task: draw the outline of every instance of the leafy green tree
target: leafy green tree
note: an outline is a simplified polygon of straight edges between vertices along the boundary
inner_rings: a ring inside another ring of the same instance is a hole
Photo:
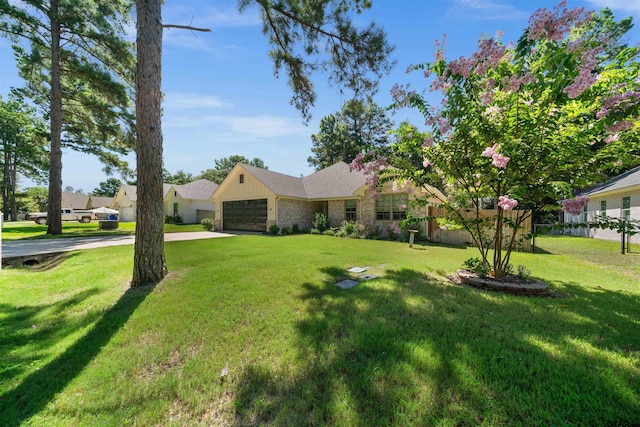
[[[329,72],[332,83],[350,88],[358,95],[363,96],[375,90],[379,76],[389,71],[392,65],[387,59],[393,48],[387,43],[384,31],[373,24],[361,30],[352,25],[351,14],[370,7],[371,0],[343,0],[336,2],[300,2],[293,0],[238,0],[241,13],[254,4],[260,8],[263,21],[263,32],[268,36],[276,75],[284,70],[293,92],[292,103],[307,120],[310,116],[309,109],[314,103],[316,95],[309,75],[318,68]],[[161,91],[160,93],[162,25],[160,0],[137,0],[137,50],[138,54],[136,86],[138,201],[134,270],[132,286],[158,282],[166,275],[163,240],[163,211],[161,198],[162,178]]]
[[[20,74],[27,84],[22,92],[40,108],[42,115],[50,120],[50,149],[48,234],[61,234],[62,146],[95,155],[104,163],[106,169],[127,167],[120,157],[133,148],[133,117],[130,110],[134,60],[132,46],[123,40],[124,28],[132,4],[126,0],[99,1],[89,0],[80,2],[64,0],[27,0],[20,2],[0,1],[0,31],[13,41]]]
[[[118,191],[122,184],[121,181],[115,178],[109,178],[105,181],[100,182],[98,186],[89,194],[93,196],[106,197],[114,197]]]
[[[24,205],[27,212],[42,212],[47,210],[48,198],[48,189],[44,187],[28,187],[22,196],[22,200]]]
[[[36,180],[41,180],[46,176],[47,162],[47,156],[44,124],[35,117],[33,110],[25,105],[13,92],[8,101],[3,101],[0,96],[0,163],[3,172],[0,178],[0,186],[2,197],[2,209],[5,219],[17,220],[18,208],[18,191],[17,184],[19,176],[24,176]]]
[[[366,149],[384,150],[390,143],[390,137],[389,133],[393,125],[383,109],[371,101],[366,102],[356,99],[345,102],[340,111],[325,117],[320,121],[320,132],[311,136],[313,156],[308,157],[308,164],[318,170],[332,165],[340,161],[351,162],[358,153]]]
[[[163,175],[163,179],[164,183],[174,184],[178,185],[182,185],[186,184],[195,180],[195,179],[192,173],[183,171],[184,170],[178,170],[175,174],[171,174],[167,171]]]
[[[231,171],[236,164],[240,163],[265,169],[268,169],[263,160],[256,158],[251,160],[241,155],[230,155],[232,156],[214,160],[215,166],[214,168],[203,170],[195,179],[205,179],[220,184]]]
[[[593,28],[593,16],[582,9],[570,9],[562,2],[552,12],[542,8],[532,15],[529,26],[513,49],[504,45],[496,38],[484,38],[479,41],[479,49],[469,58],[463,57],[445,62],[443,46],[438,43],[434,62],[415,67],[431,79],[430,87],[443,93],[442,107],[432,106],[419,94],[397,85],[392,92],[397,107],[416,107],[425,117],[431,131],[423,138],[401,138],[388,162],[396,168],[383,169],[378,176],[384,180],[412,181],[419,185],[436,183],[446,191],[447,198],[440,201],[450,217],[469,232],[482,257],[482,265],[496,277],[504,276],[509,270],[510,254],[517,244],[515,232],[543,201],[554,201],[554,205],[542,206],[547,210],[558,210],[557,200],[571,198],[575,189],[598,182],[604,171],[637,164],[640,105],[640,51],[638,47],[621,47],[613,58],[604,51],[604,43],[616,44],[621,34],[609,34],[605,28]],[[487,199],[492,200],[498,212],[494,218],[483,218],[480,211]],[[563,204],[565,211],[581,211],[585,199],[575,199]],[[354,166],[373,172],[362,154]],[[422,166],[404,160],[407,154],[423,157]],[[474,217],[462,217],[461,208],[473,210]],[[380,161],[372,163],[377,172],[380,168]],[[515,215],[507,219],[507,211],[514,211]],[[598,34],[599,43],[594,42],[593,34]]]

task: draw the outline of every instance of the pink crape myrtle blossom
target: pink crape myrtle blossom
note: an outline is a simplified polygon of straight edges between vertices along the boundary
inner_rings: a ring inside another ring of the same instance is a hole
[[[566,33],[574,26],[578,27],[588,23],[592,16],[592,12],[586,13],[584,8],[567,9],[565,0],[564,0],[554,7],[553,11],[549,11],[545,8],[538,9],[530,18],[529,23],[528,40],[536,40],[547,39],[553,41],[561,41]]]
[[[395,235],[398,236],[401,234],[401,230],[397,222],[393,222],[390,227],[390,231]]]
[[[379,172],[385,168],[387,163],[386,157],[382,156],[378,156],[374,150],[373,150],[368,153],[358,153],[354,159],[349,165],[350,171],[361,171],[367,176],[366,180],[369,190],[373,192],[373,198],[377,197],[377,192]],[[373,157],[373,160],[368,162],[365,160],[369,157]]]
[[[492,147],[486,147],[484,151],[482,152],[482,156],[487,157],[492,157],[492,164],[496,167],[501,168],[505,168],[509,162],[510,158],[496,152],[499,147],[499,144],[495,143]]]
[[[487,157],[493,157],[494,154],[496,154],[496,152],[499,146],[499,144],[495,143],[492,147],[488,147],[482,152],[482,156]]]
[[[573,199],[566,199],[562,201],[562,209],[563,211],[572,215],[580,215],[583,211],[584,206],[589,202],[589,198],[584,196],[578,196]]]
[[[614,162],[614,166],[618,167],[621,166],[622,166],[622,161],[620,160],[616,160],[618,161]]]
[[[575,99],[586,90],[592,86],[598,79],[598,74],[594,72],[595,69],[599,61],[597,57],[602,50],[602,46],[599,46],[593,49],[584,51],[582,54],[579,69],[579,73],[574,82],[566,87],[564,91],[571,99]]]
[[[431,163],[428,159],[424,159],[422,165],[423,163],[423,167],[426,168],[430,166],[431,164]]]
[[[506,167],[510,159],[509,157],[504,156],[499,153],[494,153],[492,157],[492,165],[493,165],[498,168],[502,168],[501,169]]]
[[[616,133],[619,132],[629,129],[634,126],[632,121],[620,121],[618,122],[605,128],[608,132]],[[636,118],[634,121],[637,120]]]
[[[398,206],[399,210],[403,211],[407,209],[407,205],[405,204],[401,204],[399,205]]]
[[[518,204],[518,200],[512,199],[507,196],[499,196],[499,199],[498,206],[504,210],[507,211],[513,210]]]
[[[610,135],[605,138],[605,143],[609,144],[610,143],[619,141],[620,137],[620,136],[617,132],[616,134]]]

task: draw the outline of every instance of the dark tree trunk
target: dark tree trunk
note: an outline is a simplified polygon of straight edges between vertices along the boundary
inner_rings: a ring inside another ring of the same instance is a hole
[[[50,0],[51,38],[51,72],[50,119],[51,143],[49,183],[48,212],[48,227],[47,234],[55,235],[62,233],[61,211],[62,197],[62,152],[61,148],[62,120],[62,98],[61,79],[60,56],[60,21],[58,11],[58,0]]]
[[[161,107],[161,49],[162,37],[161,0],[137,0],[137,56],[136,79],[137,177],[137,217],[132,286],[158,283],[167,273],[164,251],[163,228],[164,224],[163,203],[162,154]]]
[[[11,221],[17,221],[17,207],[16,196],[17,166],[17,161],[18,157],[17,148],[14,151],[10,156],[9,183],[7,187],[7,194],[9,201],[11,212]]]

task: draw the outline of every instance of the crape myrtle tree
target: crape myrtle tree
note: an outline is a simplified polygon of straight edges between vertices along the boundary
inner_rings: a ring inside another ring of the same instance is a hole
[[[388,159],[372,158],[372,154],[359,156],[353,167],[364,169],[378,179],[409,180],[419,185],[430,184],[445,190],[447,198],[440,201],[450,218],[469,232],[481,255],[484,266],[494,278],[508,275],[510,255],[517,244],[516,231],[536,208],[558,210],[557,200],[573,198],[573,191],[599,181],[606,173],[637,164],[640,104],[640,72],[638,47],[626,47],[619,40],[623,33],[602,29],[600,16],[585,12],[583,8],[570,9],[562,2],[552,10],[539,9],[531,17],[528,26],[516,44],[504,46],[498,36],[480,38],[477,51],[470,56],[446,61],[443,42],[436,42],[435,61],[411,68],[422,73],[429,82],[429,90],[442,93],[442,102],[436,106],[429,103],[424,95],[406,86],[395,86],[392,91],[396,107],[417,108],[425,118],[429,131],[420,137],[408,131],[398,142]],[[496,217],[483,219],[481,209],[488,199],[497,209]],[[570,209],[582,209],[584,199],[564,206]],[[470,218],[462,217],[460,208],[471,209],[475,214]],[[607,50],[611,45],[618,45],[619,49]],[[387,163],[396,168],[384,168]],[[554,201],[542,206],[543,201]],[[416,166],[418,156],[422,161]]]
[[[26,0],[18,2],[0,0],[0,32],[12,40],[20,75],[27,85],[21,90],[40,110],[42,116],[49,118],[50,150],[48,220],[48,234],[61,234],[62,151],[63,147],[95,155],[104,163],[106,173],[113,168],[127,168],[121,157],[133,148],[133,116],[131,110],[134,59],[132,44],[123,40],[124,28],[132,3],[127,0],[100,1],[96,0]]]
[[[308,158],[309,165],[314,167],[318,170],[328,167],[340,161],[351,162],[357,154],[365,149],[383,150],[389,146],[391,142],[390,134],[393,124],[386,114],[385,110],[370,100],[365,101],[358,99],[346,101],[340,111],[321,118],[319,133],[311,135],[313,155]]]
[[[373,92],[376,88],[379,77],[390,70],[392,65],[387,58],[392,50],[381,28],[373,24],[359,30],[352,23],[352,12],[359,13],[371,6],[371,0],[349,0],[306,2],[291,0],[240,0],[238,4],[240,13],[253,6],[260,8],[263,25],[263,32],[268,38],[271,48],[269,53],[274,62],[275,75],[285,74],[293,93],[290,103],[300,110],[306,120],[310,119],[310,107],[314,104],[316,97],[310,74],[319,70],[329,74],[329,80],[336,85],[349,88],[359,97]],[[132,286],[158,283],[167,273],[163,241],[162,173],[161,92],[161,49],[162,35],[161,0],[137,0],[137,48],[138,56],[136,82],[137,166],[138,205]]]

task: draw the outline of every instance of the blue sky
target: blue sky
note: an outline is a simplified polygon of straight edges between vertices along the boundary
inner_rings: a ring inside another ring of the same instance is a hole
[[[328,86],[326,76],[320,73],[312,76],[318,95],[312,119],[306,126],[299,112],[289,104],[291,93],[285,78],[274,78],[267,40],[261,33],[261,24],[257,9],[251,9],[243,14],[238,13],[233,0],[167,0],[163,9],[163,22],[211,28],[211,33],[196,33],[180,30],[165,30],[163,46],[163,91],[165,95],[163,124],[165,165],[172,174],[180,169],[196,174],[214,166],[214,160],[236,154],[263,159],[269,169],[296,176],[313,173],[306,160],[311,153],[311,134],[316,133],[321,118],[340,109],[350,94]],[[382,79],[375,101],[383,107],[391,104],[390,89],[395,83],[410,83],[418,90],[426,86],[419,73],[405,74],[408,65],[433,60],[433,41],[447,34],[446,51],[448,60],[472,53],[481,34],[494,35],[497,30],[503,30],[503,42],[515,41],[526,26],[530,15],[540,7],[553,8],[555,1],[525,0],[373,0],[373,8],[356,17],[363,25],[373,21],[383,26],[390,42],[397,47],[392,56],[398,62],[392,73]],[[99,162],[86,154],[63,152],[63,185],[90,191],[107,178]],[[636,25],[629,34],[630,43],[640,43],[640,0],[568,0],[568,7],[584,6],[591,11],[610,6],[618,20],[633,15]],[[20,86],[9,42],[0,38],[0,94],[5,97],[11,86]],[[391,117],[396,124],[407,119],[420,126],[424,123],[415,112],[404,110]],[[23,179],[19,184],[24,187],[34,184]],[[135,166],[135,157],[129,156],[130,165]]]

